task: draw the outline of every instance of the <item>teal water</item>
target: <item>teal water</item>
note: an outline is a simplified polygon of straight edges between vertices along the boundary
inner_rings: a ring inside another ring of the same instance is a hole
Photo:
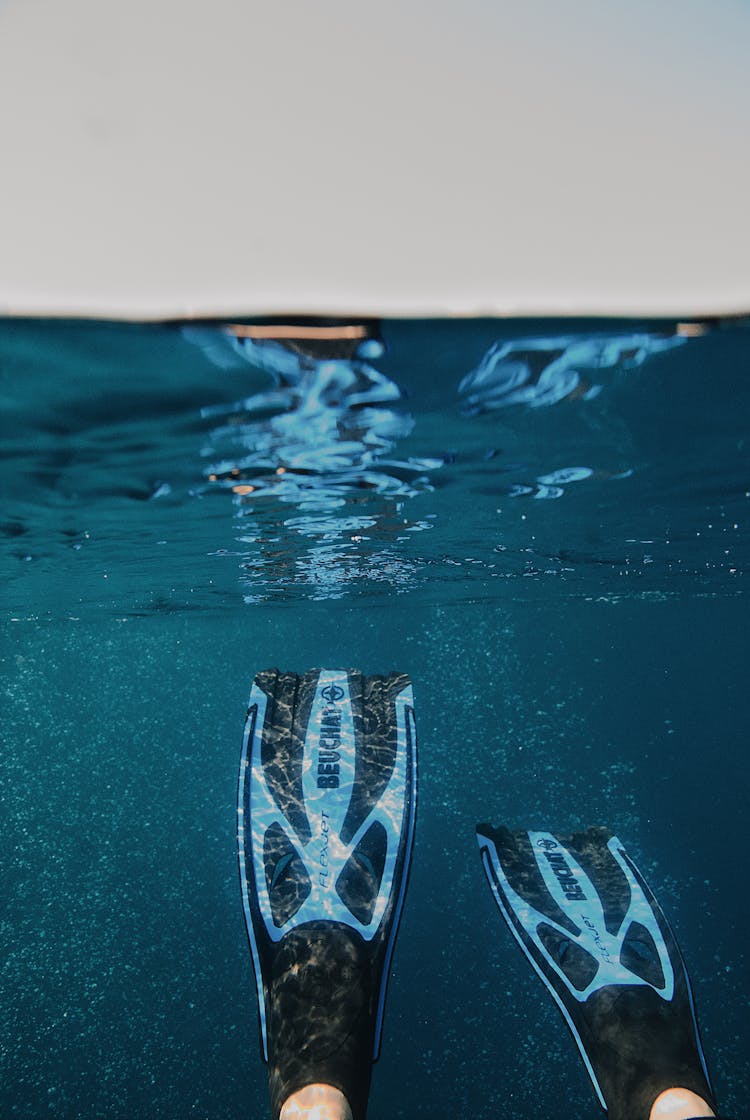
[[[688,338],[668,323],[384,323],[384,352],[354,361],[304,362],[266,346],[242,347],[216,329],[186,336],[179,326],[7,322],[0,324],[0,366],[4,424],[2,879],[1,1116],[219,1118],[266,1115],[265,1083],[236,869],[234,813],[242,723],[251,676],[258,668],[356,664],[366,671],[405,669],[414,681],[420,740],[420,803],[414,866],[391,981],[382,1056],[373,1079],[370,1116],[595,1117],[599,1108],[564,1026],[504,928],[485,884],[472,829],[478,819],[559,829],[604,822],[618,832],[660,896],[690,966],[709,1063],[724,1112],[741,1113],[748,1076],[748,904],[743,838],[748,806],[748,445],[750,330],[737,322]]]

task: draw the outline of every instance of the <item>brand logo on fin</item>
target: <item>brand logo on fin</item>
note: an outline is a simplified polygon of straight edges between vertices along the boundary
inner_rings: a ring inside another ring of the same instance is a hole
[[[321,694],[328,704],[334,704],[344,698],[344,689],[334,683],[323,688]]]
[[[341,734],[342,714],[337,704],[344,696],[344,689],[332,683],[321,690],[321,694],[326,703],[322,711],[317,761],[317,785],[319,789],[334,789],[339,787]]]
[[[568,865],[561,852],[545,850],[544,855],[556,877],[567,899],[573,901],[586,901],[586,896],[573,871]]]
[[[321,846],[319,856],[319,883],[321,887],[327,887],[329,884],[329,837],[330,830],[329,815],[324,809],[321,814]]]

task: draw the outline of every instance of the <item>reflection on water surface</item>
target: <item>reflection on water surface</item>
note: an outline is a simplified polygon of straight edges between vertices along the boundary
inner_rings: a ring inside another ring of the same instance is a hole
[[[231,324],[148,327],[77,323],[3,323],[0,340],[8,418],[5,553],[13,613],[74,614],[93,608],[125,614],[161,609],[216,609],[263,602],[406,594],[430,598],[528,596],[531,586],[555,579],[564,595],[736,593],[747,565],[745,509],[750,482],[743,421],[748,405],[746,324],[628,324],[460,321],[436,323]]]

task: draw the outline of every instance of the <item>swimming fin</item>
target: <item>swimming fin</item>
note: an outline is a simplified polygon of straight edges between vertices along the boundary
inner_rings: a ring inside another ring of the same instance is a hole
[[[412,689],[407,675],[366,676],[355,670],[311,670],[302,676],[270,669],[256,675],[250,698],[239,775],[238,808],[239,865],[245,916],[256,976],[263,1055],[268,1064],[273,1120],[287,1097],[307,1084],[322,1083],[336,1086],[349,1101],[355,1120],[365,1116],[372,1064],[378,1057],[388,974],[405,893],[414,833],[416,802],[416,741]]]
[[[592,828],[568,837],[541,831],[514,831],[479,824],[477,834],[483,864],[498,907],[527,958],[556,1001],[577,1044],[601,1104],[611,1120],[647,1120],[655,1098],[667,1088],[683,1087],[697,1094],[716,1111],[697,1026],[689,978],[677,942],[656,899],[618,839],[605,828]]]

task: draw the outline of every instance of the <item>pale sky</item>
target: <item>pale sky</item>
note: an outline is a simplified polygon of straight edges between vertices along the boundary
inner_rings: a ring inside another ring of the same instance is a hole
[[[749,5],[735,1],[592,3],[389,0],[369,6],[348,0],[277,0],[273,3],[178,0],[0,0],[0,313],[102,314],[120,316],[283,313],[372,314],[699,314],[750,310],[750,144]]]

